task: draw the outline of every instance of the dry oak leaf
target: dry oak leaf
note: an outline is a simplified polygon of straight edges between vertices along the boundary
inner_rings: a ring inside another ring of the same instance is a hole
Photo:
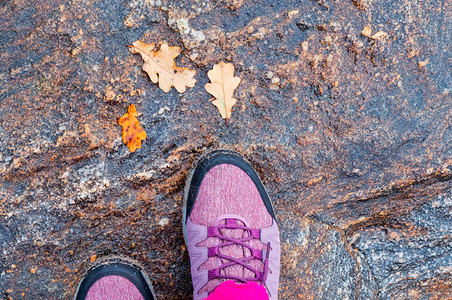
[[[133,43],[133,45],[128,45],[129,49],[131,53],[139,53],[144,61],[143,69],[149,76],[153,83],[158,83],[160,88],[165,92],[168,93],[173,85],[180,94],[186,91],[186,87],[194,87],[197,80],[193,78],[197,71],[186,68],[181,68],[176,66],[174,59],[180,54],[181,50],[179,47],[170,47],[165,43],[162,44],[159,51],[153,51],[156,45],[152,44],[147,44],[139,40]]]
[[[366,25],[368,26],[365,26],[361,33],[362,35],[370,38],[372,33],[372,30],[370,25]]]
[[[212,103],[217,107],[223,119],[226,119],[226,122],[231,116],[232,110],[232,106],[236,103],[236,99],[232,97],[235,89],[237,88],[241,80],[239,77],[234,77],[234,65],[231,63],[220,62],[214,66],[212,70],[208,71],[207,75],[211,82],[206,84],[205,87],[206,91],[215,97],[215,99]]]
[[[141,147],[141,141],[146,139],[146,133],[142,127],[141,127],[139,122],[137,118],[138,114],[137,114],[135,104],[130,104],[127,112],[123,116],[119,118],[118,123],[123,127],[122,136],[123,141],[128,147],[130,152],[134,152]]]

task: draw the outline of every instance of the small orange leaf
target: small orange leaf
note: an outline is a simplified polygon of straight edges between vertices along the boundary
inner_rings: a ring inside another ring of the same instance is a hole
[[[226,121],[230,118],[232,111],[232,106],[236,103],[236,99],[232,97],[235,89],[237,88],[241,80],[239,77],[234,77],[234,65],[231,63],[220,62],[219,64],[214,65],[213,69],[207,72],[207,74],[211,82],[206,84],[205,87],[206,91],[212,95],[216,98],[212,103],[217,107],[223,119],[226,119]]]
[[[130,152],[134,152],[141,147],[141,141],[146,139],[146,133],[142,127],[141,127],[139,122],[136,117],[138,116],[135,105],[130,103],[128,110],[129,111],[123,115],[125,116],[120,117],[118,123],[122,126],[123,130],[122,135],[123,142],[129,147]]]
[[[168,93],[173,85],[180,94],[186,91],[186,87],[194,87],[197,80],[193,78],[197,71],[186,68],[181,68],[176,66],[174,59],[180,54],[181,50],[179,47],[169,47],[166,43],[162,44],[159,51],[154,51],[154,44],[147,44],[138,40],[133,43],[133,45],[129,45],[129,49],[131,53],[139,53],[144,61],[143,69],[149,76],[153,83],[158,83],[160,88],[165,92]]]

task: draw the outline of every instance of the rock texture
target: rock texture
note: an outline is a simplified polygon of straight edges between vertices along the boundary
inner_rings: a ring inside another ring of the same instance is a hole
[[[6,299],[71,299],[86,267],[97,259],[110,254],[125,254],[141,262],[147,269],[159,299],[188,299],[191,294],[189,264],[181,226],[181,214],[184,182],[192,162],[207,149],[228,148],[241,152],[250,160],[260,174],[274,202],[282,232],[281,299],[447,299],[452,288],[451,214],[452,160],[452,103],[450,94],[451,10],[449,1],[285,0],[247,1],[134,0],[130,1],[60,0],[6,0],[0,1],[0,255],[0,296]],[[125,45],[137,40],[181,46],[184,51],[176,63],[196,70],[197,85],[180,95],[174,89],[164,94],[141,69],[141,58],[130,53]],[[226,126],[204,89],[209,69],[221,60],[233,63],[242,80],[234,95],[238,101]],[[118,118],[125,113],[130,102],[136,105],[148,137],[139,150],[132,154],[122,142]]]

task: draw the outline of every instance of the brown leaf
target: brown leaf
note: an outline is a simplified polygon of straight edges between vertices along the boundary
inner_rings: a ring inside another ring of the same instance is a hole
[[[142,127],[141,127],[139,122],[136,117],[138,116],[135,105],[134,104],[130,104],[127,112],[120,118],[118,122],[123,128],[122,137],[124,142],[129,148],[130,152],[134,152],[141,147],[141,141],[146,139],[146,133]]]
[[[365,26],[361,33],[362,35],[367,37],[371,37],[372,30],[370,25],[366,25],[368,26]]]
[[[147,44],[139,40],[134,42],[132,46],[129,45],[129,49],[131,53],[139,53],[144,61],[143,69],[149,76],[153,83],[159,83],[159,87],[165,92],[169,92],[173,85],[180,94],[186,91],[186,87],[194,87],[197,80],[193,78],[197,71],[186,68],[181,68],[176,66],[174,59],[180,54],[181,50],[179,47],[169,47],[166,43],[162,44],[159,51],[154,51],[154,44]]]
[[[425,59],[427,60],[421,61],[418,63],[419,67],[423,67],[427,65],[429,63],[429,59]]]
[[[232,63],[227,63],[221,62],[215,65],[212,70],[208,71],[207,75],[211,82],[206,84],[205,87],[206,91],[212,95],[216,98],[212,103],[217,107],[223,119],[229,120],[232,112],[232,106],[236,103],[236,99],[232,97],[234,91],[238,86],[241,80],[239,77],[234,77],[234,67]]]
[[[387,33],[382,31],[378,31],[378,32],[374,34],[371,38],[375,40],[380,40],[385,38],[389,35]]]

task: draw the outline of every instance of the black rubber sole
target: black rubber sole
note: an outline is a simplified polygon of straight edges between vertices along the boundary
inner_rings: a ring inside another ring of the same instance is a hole
[[[114,256],[102,259],[92,267],[88,271],[79,285],[75,296],[75,300],[85,300],[87,294],[90,288],[95,282],[103,277],[113,275],[121,276],[127,279],[135,285],[142,295],[145,300],[155,300],[156,298],[149,280],[148,277],[141,266],[136,262],[126,257]]]
[[[228,150],[215,150],[204,155],[195,165],[195,167],[192,171],[187,181],[184,200],[184,217],[183,215],[184,224],[191,213],[202,181],[207,172],[214,167],[220,164],[230,164],[238,167],[248,174],[257,188],[267,210],[273,219],[276,219],[272,204],[264,187],[259,177],[252,166],[239,153]]]

